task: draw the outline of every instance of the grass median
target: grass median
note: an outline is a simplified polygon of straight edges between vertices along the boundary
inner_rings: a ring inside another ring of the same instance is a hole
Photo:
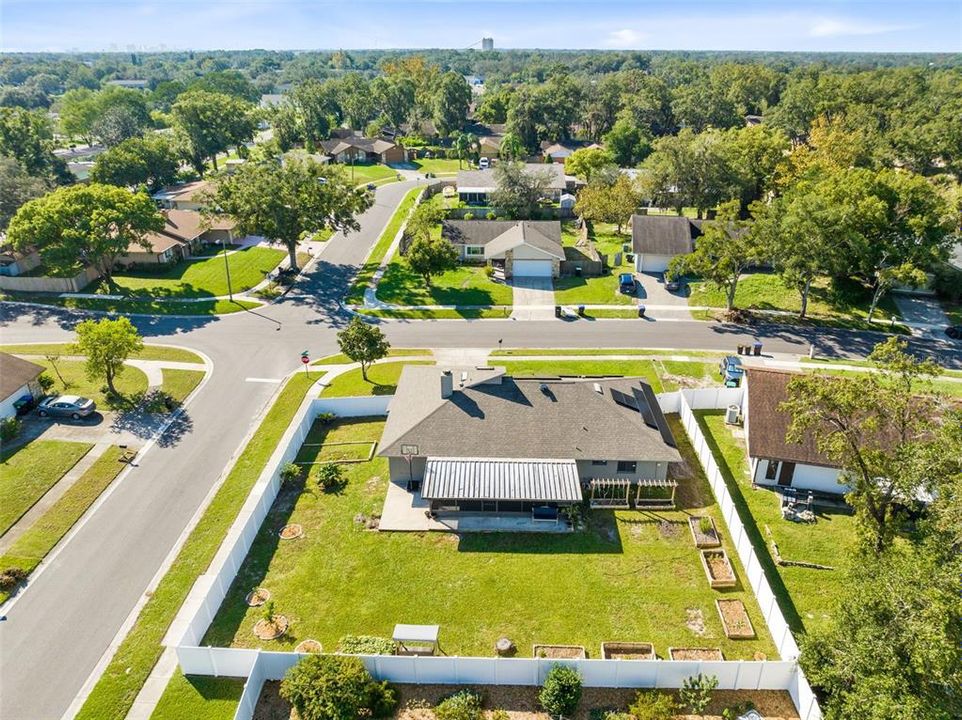
[[[308,390],[317,378],[295,373],[287,382],[256,432],[239,457],[195,528],[188,537],[169,570],[141,611],[136,621],[95,686],[77,716],[78,720],[123,720],[163,650],[161,643],[166,632],[198,576],[206,570],[255,482],[264,468]]]
[[[167,361],[203,364],[204,360],[201,356],[187,349],[160,345],[153,345],[145,344],[141,351],[131,354],[131,359]],[[45,343],[36,344],[0,345],[0,351],[18,355],[72,355],[71,343]]]
[[[163,301],[157,300],[89,298],[66,297],[20,293],[5,293],[0,300],[55,306],[73,310],[83,310],[112,313],[142,315],[209,316],[229,314],[261,307],[261,304],[244,300],[207,300],[190,302],[186,301]]]

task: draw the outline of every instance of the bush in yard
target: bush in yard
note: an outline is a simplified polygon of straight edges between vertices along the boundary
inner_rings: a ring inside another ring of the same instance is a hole
[[[699,529],[702,534],[707,535],[712,534],[712,522],[710,518],[706,516],[702,516],[699,521]]]
[[[326,492],[330,492],[339,489],[344,483],[341,466],[335,463],[328,463],[320,466],[317,476],[317,481],[320,487]]]
[[[469,212],[470,213],[465,213],[463,217],[464,220],[472,220],[476,219],[474,214]]]
[[[580,674],[573,668],[561,665],[555,665],[549,670],[539,696],[539,700],[547,713],[553,717],[562,717],[572,714],[580,700],[582,692],[582,680]]]
[[[334,655],[309,655],[298,662],[286,675],[281,684],[280,695],[293,706],[301,720],[353,720],[367,713],[374,713],[375,706],[383,713],[385,695],[383,685],[375,681],[358,658]]]
[[[18,436],[22,429],[22,423],[17,417],[10,417],[0,421],[0,440],[9,441]]]
[[[654,691],[638,692],[634,702],[629,707],[629,716],[634,720],[670,720],[678,710],[677,705],[670,694]]]
[[[466,689],[458,692],[446,698],[438,704],[434,710],[435,717],[439,720],[482,720],[482,696]]]
[[[347,635],[340,639],[338,645],[338,652],[346,654],[385,655],[394,655],[396,648],[396,643],[391,639],[374,636],[365,636]]]
[[[336,413],[328,412],[319,414],[316,420],[322,425],[327,426],[332,424],[336,421],[337,417]]]
[[[493,277],[495,271],[494,267],[490,265],[486,265],[484,268],[484,272],[485,276],[489,278]]]
[[[392,685],[385,680],[380,682],[373,682],[370,689],[370,709],[373,717],[378,718],[388,717],[392,715],[397,707],[399,701],[396,690]]]
[[[27,571],[19,567],[13,566],[5,569],[0,573],[0,590],[7,591],[12,589],[27,579],[28,575]]]
[[[693,714],[698,715],[703,714],[711,700],[712,692],[718,687],[718,678],[713,676],[706,677],[700,674],[688,678],[684,681],[683,686],[679,691],[679,696],[683,704],[687,706]]]
[[[44,393],[46,393],[53,387],[55,383],[54,379],[45,373],[43,373],[38,377],[37,381]]]
[[[492,212],[494,211],[489,211],[485,217],[489,220],[496,220],[497,218],[496,213]]]
[[[750,701],[745,701],[723,709],[722,714],[723,720],[736,720],[743,715],[751,710],[757,710],[755,704]]]
[[[285,463],[280,469],[279,476],[283,485],[291,484],[302,479],[303,471],[302,467],[292,462]]]

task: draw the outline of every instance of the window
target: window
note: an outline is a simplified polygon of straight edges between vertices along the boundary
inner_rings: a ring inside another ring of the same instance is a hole
[[[465,255],[469,257],[479,257],[484,255],[484,250],[483,246],[465,246]]]
[[[592,466],[607,466],[607,461],[601,460],[592,460],[591,463]]]
[[[766,469],[765,478],[769,480],[776,480],[780,462],[776,460],[768,460],[767,468]]]
[[[618,461],[617,466],[617,473],[635,473],[637,469],[637,461]]]

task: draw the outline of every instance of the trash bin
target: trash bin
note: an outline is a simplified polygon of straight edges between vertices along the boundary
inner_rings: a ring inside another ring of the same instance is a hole
[[[744,353],[745,346],[739,344],[738,346],[737,344],[737,354],[739,355],[743,355]]]
[[[581,277],[583,272],[582,267],[581,265],[577,265],[576,267],[575,265],[575,276],[577,277]]]
[[[759,356],[761,355],[762,347],[762,343],[760,342],[756,342],[753,346],[755,356]]]
[[[639,305],[638,308],[638,317],[642,318],[645,317],[646,312],[646,308],[645,305]]]
[[[584,316],[585,314],[585,306],[583,305],[579,305],[577,309],[578,315],[580,316]]]
[[[555,317],[560,318],[561,316],[561,306],[559,305],[555,305],[554,309],[555,315]]]

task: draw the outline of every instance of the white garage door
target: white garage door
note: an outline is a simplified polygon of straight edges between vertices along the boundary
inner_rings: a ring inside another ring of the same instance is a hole
[[[552,277],[552,264],[550,260],[514,260],[512,269],[513,275],[517,277],[543,277],[548,278]]]
[[[672,256],[664,255],[642,254],[637,256],[637,270],[641,272],[665,272]]]

